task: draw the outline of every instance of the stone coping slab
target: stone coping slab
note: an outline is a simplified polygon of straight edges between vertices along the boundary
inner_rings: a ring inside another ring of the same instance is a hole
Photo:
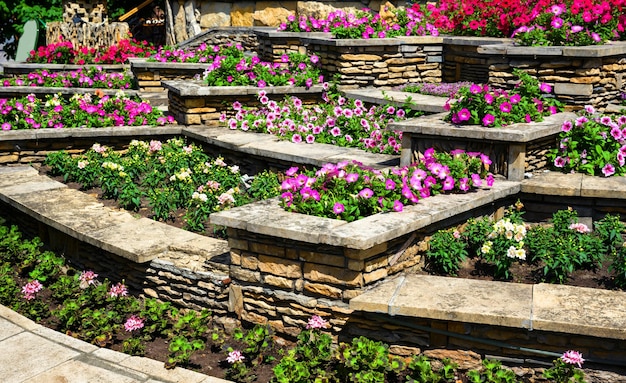
[[[190,63],[170,62],[152,61],[148,61],[148,58],[130,58],[129,61],[131,70],[138,69],[157,69],[180,70],[194,70],[194,71],[207,69],[211,64],[209,63]]]
[[[258,36],[270,38],[332,38],[332,33],[328,32],[300,32],[284,31],[280,31],[275,28],[253,28],[253,32]]]
[[[130,97],[139,96],[139,92],[137,90],[125,89],[113,89],[91,88],[46,87],[16,86],[12,86],[8,87],[0,87],[0,97],[19,97],[26,96],[30,94],[41,95],[51,95],[60,94],[66,96],[72,96],[76,94],[94,94],[96,90],[101,91],[106,95],[111,96],[115,96],[118,92],[122,91],[126,96]]]
[[[489,140],[489,141],[525,143],[552,135],[558,134],[564,121],[568,120],[572,120],[576,118],[576,114],[572,112],[564,112],[545,117],[542,122],[521,123],[513,124],[499,128],[491,128],[478,125],[455,125],[451,123],[443,121],[445,113],[416,118],[392,123],[387,126],[387,130],[397,130],[413,134],[462,138],[477,140]]]
[[[477,50],[479,54],[520,56],[553,56],[576,57],[604,57],[622,55],[626,54],[626,43],[622,41],[612,41],[602,45],[578,46],[546,46],[538,47],[522,46],[509,43],[481,46]]]
[[[327,144],[317,144],[293,143],[289,141],[281,140],[270,134],[247,132],[220,127],[190,126],[183,129],[182,133],[187,136],[196,140],[227,149],[262,157],[280,160],[298,164],[320,166],[330,162],[335,163],[342,161],[349,161],[356,160],[378,169],[390,167],[399,164],[399,156],[369,153],[359,149],[343,147]]]
[[[162,126],[126,126],[114,127],[92,128],[35,129],[31,129],[4,131],[0,132],[0,141],[53,139],[76,138],[82,138],[91,137],[95,138],[104,137],[145,136],[166,135],[178,135],[182,134],[183,126],[177,125],[164,125]]]
[[[532,174],[531,177],[522,181],[521,190],[523,193],[534,194],[577,197],[598,198],[617,199],[621,200],[626,199],[626,177],[617,176],[611,177],[605,177],[595,176],[579,173],[568,174],[552,171],[548,171],[539,173]]]
[[[269,94],[283,94],[287,95],[310,94],[322,93],[323,89],[321,85],[315,85],[310,88],[289,86],[269,86],[261,88],[252,86],[208,86],[199,80],[168,80],[162,82],[162,86],[166,89],[182,97],[220,96],[225,95],[231,96],[256,95],[262,90]]]
[[[461,322],[567,333],[616,339],[626,339],[626,319],[623,314],[626,309],[626,292],[547,284],[524,284],[476,280],[425,275],[404,275],[384,283],[350,300],[350,308],[359,311],[382,313],[394,316],[414,317]]]
[[[123,72],[130,69],[130,64],[87,64],[83,65],[67,64],[34,63],[2,62],[4,63],[0,63],[5,75],[12,74],[25,74],[39,70],[45,70],[57,72],[72,71],[89,67],[100,67],[103,71],[110,72]]]
[[[492,188],[482,188],[467,194],[438,195],[421,200],[418,204],[404,207],[403,212],[380,213],[350,223],[335,219],[312,216],[284,211],[280,206],[277,198],[250,204],[220,212],[211,214],[210,219],[211,223],[237,229],[246,230],[254,233],[275,236],[310,243],[317,243],[360,250],[364,250],[423,228],[430,224],[459,214],[518,193],[520,189],[519,182],[497,181]]]
[[[38,174],[36,170],[26,166],[15,167],[0,167],[0,199],[43,223],[79,240],[138,263],[145,263],[176,249],[184,248],[197,254],[206,254],[210,257],[225,254],[228,250],[227,241],[207,237],[173,227],[163,223],[144,218],[137,218],[127,211],[105,207],[95,197],[70,188],[65,185]]]
[[[406,105],[412,110],[421,111],[429,113],[443,113],[447,98],[430,95],[425,95],[416,93],[388,90],[382,90],[374,88],[359,88],[361,89],[349,90],[344,91],[344,95],[349,98],[355,99],[359,99],[365,102],[382,105],[391,104],[398,106],[402,106]]]

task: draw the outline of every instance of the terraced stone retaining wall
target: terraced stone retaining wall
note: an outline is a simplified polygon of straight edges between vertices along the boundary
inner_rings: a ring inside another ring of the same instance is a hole
[[[167,81],[162,84],[168,91],[168,111],[180,124],[191,125],[200,124],[214,126],[220,124],[220,116],[224,112],[228,118],[232,117],[237,113],[232,108],[232,104],[236,101],[247,107],[258,107],[262,105],[258,98],[258,93],[263,90],[269,99],[280,100],[287,95],[300,98],[304,104],[316,104],[322,102],[322,86],[314,86],[309,89],[303,87],[281,86],[260,88],[247,86],[219,87],[204,86],[200,81],[193,82],[177,80],[179,81]]]
[[[488,82],[497,87],[512,89],[519,80],[513,74],[513,69],[521,69],[536,77],[541,81],[552,85],[555,96],[566,105],[566,110],[575,110],[580,109],[586,105],[593,105],[599,110],[603,110],[610,103],[619,104],[621,101],[621,95],[626,88],[626,45],[623,41],[614,43],[598,46],[576,47],[520,47],[507,44],[484,46],[478,48],[478,53],[483,56],[483,60],[488,64],[489,72]]]
[[[346,89],[369,86],[384,87],[390,87],[413,82],[441,82],[442,53],[443,49],[441,37],[403,37],[384,39],[356,39],[338,40],[327,38],[302,38],[302,42],[307,48],[308,54],[315,54],[320,57],[322,68],[331,75],[338,74],[339,85]]]

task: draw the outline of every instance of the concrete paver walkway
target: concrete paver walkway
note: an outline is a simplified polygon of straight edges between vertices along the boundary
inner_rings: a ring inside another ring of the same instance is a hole
[[[165,369],[162,362],[142,357],[132,356],[93,345],[41,326],[6,307],[0,305],[0,382],[7,383],[134,383],[228,383],[228,381],[180,368],[169,370]]]

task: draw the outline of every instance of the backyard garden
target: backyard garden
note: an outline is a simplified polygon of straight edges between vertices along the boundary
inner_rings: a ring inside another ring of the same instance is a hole
[[[429,353],[432,339],[412,345],[389,336],[356,336],[349,327],[376,328],[367,315],[349,310],[350,299],[375,290],[396,277],[411,274],[533,285],[550,284],[607,290],[622,295],[626,286],[626,248],[620,177],[626,176],[626,57],[626,0],[466,2],[447,1],[351,14],[338,9],[322,19],[292,14],[274,31],[257,33],[259,51],[248,51],[239,43],[214,44],[209,37],[186,46],[155,46],[129,38],[104,48],[75,47],[65,40],[36,48],[26,62],[4,67],[0,105],[0,165],[35,167],[41,175],[91,196],[105,207],[228,243],[227,279],[220,300],[199,309],[183,299],[169,299],[161,282],[132,283],[110,277],[106,267],[87,269],[13,221],[10,198],[3,198],[0,217],[0,304],[63,333],[103,347],[163,361],[166,368],[184,367],[239,382],[599,382],[603,366],[617,370],[612,379],[624,378],[619,361],[626,354],[623,334],[616,337],[614,354],[603,352],[599,335],[551,331],[565,338],[548,346],[539,363],[527,369],[524,358],[491,349],[478,349],[472,366]],[[523,183],[547,176],[580,177],[591,188],[613,181],[607,192],[570,193],[562,190],[537,197]],[[167,107],[155,107],[146,96],[146,85],[156,81],[167,98]],[[285,48],[281,35],[299,36],[299,49]],[[204,272],[171,265],[194,282]],[[382,91],[382,97],[349,97],[354,90]],[[413,348],[414,354],[396,355],[394,342]],[[596,345],[571,343],[577,335],[589,336]],[[212,255],[204,260],[204,268],[214,267]],[[185,289],[201,291],[192,281]]]

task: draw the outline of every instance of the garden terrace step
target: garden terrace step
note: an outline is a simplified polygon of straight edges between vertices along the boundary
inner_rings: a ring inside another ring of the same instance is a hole
[[[54,181],[47,177],[39,175],[35,169],[28,167],[1,167],[0,172],[0,200],[12,205],[24,213],[35,217],[43,223],[74,238],[137,263],[149,262],[173,249],[184,248],[193,253],[209,253],[213,256],[221,255],[228,251],[226,242],[175,228],[166,224],[145,218],[137,218],[125,211],[104,207],[95,197],[76,190],[67,188],[65,184]]]
[[[626,309],[626,292],[595,289],[541,283],[536,285],[420,275],[406,275],[384,283],[350,301],[350,308],[354,310],[387,314],[391,316],[426,318],[468,323],[567,333],[573,335],[583,335],[604,338],[626,340],[626,319],[623,314]]]
[[[387,90],[381,90],[374,88],[362,88],[358,89],[344,91],[346,97],[354,99],[359,99],[367,103],[381,105],[392,104],[396,106],[407,106],[412,110],[417,111],[421,111],[429,113],[443,113],[447,97],[442,97],[406,92]]]
[[[489,156],[493,161],[491,168],[494,173],[505,176],[512,181],[522,181],[525,173],[545,169],[548,165],[545,159],[546,152],[552,148],[564,121],[575,119],[576,115],[571,112],[564,112],[545,117],[542,122],[519,123],[497,128],[493,128],[476,125],[457,125],[444,121],[445,113],[425,116],[392,123],[387,126],[387,130],[397,130],[403,132],[402,143],[401,165],[407,165],[416,161],[428,148],[433,147],[439,151],[449,151],[453,149],[461,149],[474,152],[481,152]]]
[[[126,64],[106,64],[102,65],[96,64],[76,65],[72,64],[61,64],[39,63],[26,63],[4,62],[0,64],[3,68],[4,76],[12,75],[25,74],[40,70],[46,70],[50,72],[68,72],[75,71],[79,69],[85,69],[86,67],[95,66],[101,67],[103,71],[110,72],[124,72],[130,70],[130,65]]]
[[[30,94],[34,94],[38,97],[42,98],[48,95],[60,94],[67,98],[77,94],[94,94],[96,90],[103,92],[103,94],[110,96],[115,96],[118,92],[122,91],[126,96],[131,97],[138,96],[139,92],[135,90],[125,89],[111,89],[89,88],[49,87],[19,86],[12,86],[8,87],[0,87],[0,98],[15,98],[24,97]]]

